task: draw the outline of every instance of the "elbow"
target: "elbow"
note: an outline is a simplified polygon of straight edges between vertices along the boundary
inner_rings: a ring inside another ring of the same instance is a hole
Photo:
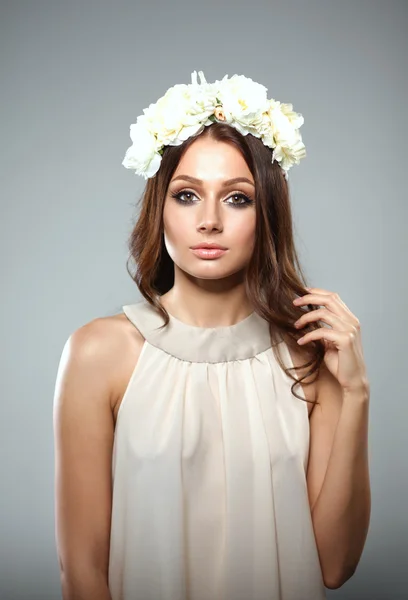
[[[324,574],[323,579],[325,587],[329,589],[334,589],[332,590],[338,589],[344,585],[354,574],[357,566],[356,565],[344,570],[340,573],[332,574]]]
[[[325,577],[324,578],[324,584],[326,588],[333,590],[340,588],[343,584],[345,582],[342,582],[338,579],[329,579]]]
[[[80,598],[85,598],[91,600],[112,600],[111,598],[108,580],[104,573],[92,571],[84,571],[72,573],[61,572],[60,577],[62,596],[63,600],[72,600]]]

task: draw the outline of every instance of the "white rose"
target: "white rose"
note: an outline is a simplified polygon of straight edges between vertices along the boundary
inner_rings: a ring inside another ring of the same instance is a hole
[[[123,166],[129,169],[134,169],[136,174],[144,175],[145,179],[153,176],[159,168],[161,161],[161,156],[157,150],[157,145],[155,137],[145,127],[142,120],[138,120],[138,123],[130,125],[130,136],[133,143],[127,150],[124,158],[122,162]]]
[[[182,88],[186,88],[186,85],[180,83],[180,86],[175,86],[169,89],[164,96],[159,99],[157,103],[144,110],[149,130],[156,136],[158,146],[162,146],[168,143],[168,140],[177,136],[182,126],[182,120],[185,110],[182,100]]]
[[[285,144],[285,141],[278,142],[273,152],[273,160],[277,160],[282,168],[283,170],[288,170],[295,164],[299,164],[300,160],[306,156],[305,146],[302,141],[300,134],[297,132],[294,141],[290,144]]]
[[[172,87],[155,104],[144,110],[149,129],[155,134],[159,146],[170,145],[179,145],[189,137],[202,131],[205,123],[214,110],[215,104],[216,91],[213,84],[207,84],[201,70],[200,76],[204,83],[198,86],[196,79],[196,71],[192,75],[192,85],[178,84]]]
[[[269,114],[275,141],[278,142],[284,142],[284,144],[288,146],[296,141],[297,137],[296,130],[286,115],[281,111],[280,103],[277,102],[270,105]]]
[[[274,138],[274,131],[272,127],[270,116],[269,112],[264,112],[262,115],[262,120],[260,125],[259,130],[261,134],[262,141],[267,147],[273,148],[276,146],[276,142]]]
[[[191,136],[199,134],[203,130],[205,125],[208,121],[208,117],[213,114],[216,102],[215,91],[212,85],[204,83],[204,87],[200,87],[194,83],[186,86],[186,89],[180,90],[180,95],[175,100],[177,103],[179,113],[176,117],[180,128],[176,134],[167,139],[167,143],[171,145],[179,145]]]
[[[199,71],[200,80],[200,84],[198,84],[196,70],[191,74],[192,82],[189,86],[191,98],[194,98],[194,105],[195,105],[197,114],[200,113],[208,116],[212,114],[217,103],[217,95],[218,89],[215,83],[207,83],[207,82],[202,71]]]
[[[303,125],[304,121],[303,116],[299,113],[293,111],[293,105],[285,103],[280,103],[280,107],[283,114],[287,117],[289,121],[295,129],[299,128]]]
[[[235,75],[229,79],[227,74],[218,84],[218,98],[220,99],[227,122],[235,127],[244,135],[251,133],[257,137],[260,137],[259,128],[263,121],[263,113],[267,108],[267,88],[242,75]]]
[[[280,163],[281,168],[286,172],[295,164],[299,164],[300,159],[306,157],[305,147],[298,129],[303,123],[303,116],[292,111],[292,105],[283,104],[271,98],[268,102],[268,110],[263,114],[262,133],[262,142],[273,149],[273,159]]]

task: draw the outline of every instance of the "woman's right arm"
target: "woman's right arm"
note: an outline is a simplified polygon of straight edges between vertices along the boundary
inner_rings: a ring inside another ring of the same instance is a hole
[[[111,600],[108,584],[108,574],[112,492],[111,469],[114,428],[112,405],[114,398],[112,375],[114,357],[111,343],[107,342],[109,327],[104,319],[96,319],[75,331],[68,339],[63,349],[58,371],[55,390],[53,415],[55,454],[55,530],[63,600]]]

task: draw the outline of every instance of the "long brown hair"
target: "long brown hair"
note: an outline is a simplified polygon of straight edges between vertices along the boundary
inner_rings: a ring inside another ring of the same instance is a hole
[[[143,193],[139,200],[140,212],[128,242],[130,253],[126,266],[129,274],[135,282],[142,296],[160,313],[164,320],[163,328],[169,324],[169,315],[160,302],[159,297],[174,286],[174,264],[165,247],[162,215],[169,182],[181,158],[191,144],[199,137],[208,136],[216,140],[233,144],[242,154],[254,178],[256,193],[256,226],[254,251],[246,269],[244,282],[247,295],[256,312],[270,323],[271,340],[275,338],[275,332],[284,332],[294,342],[304,334],[320,327],[316,322],[307,324],[299,332],[292,323],[305,312],[305,307],[296,307],[292,302],[296,295],[304,295],[308,292],[303,284],[307,285],[294,244],[292,213],[288,183],[279,164],[272,160],[272,150],[251,134],[243,135],[234,128],[224,123],[214,122],[198,135],[190,137],[179,146],[165,146],[160,167],[154,177],[148,179]],[[308,385],[316,380],[324,352],[324,346],[322,340],[315,340],[303,348],[311,360],[300,367],[286,368],[278,354],[277,359],[281,367],[294,382],[290,390],[296,398],[303,400],[293,389],[295,385],[316,372],[315,380],[304,382]],[[297,379],[288,371],[301,369],[311,366],[301,379]],[[135,265],[134,273],[128,266],[132,259]],[[315,306],[307,304],[307,310],[316,310]]]

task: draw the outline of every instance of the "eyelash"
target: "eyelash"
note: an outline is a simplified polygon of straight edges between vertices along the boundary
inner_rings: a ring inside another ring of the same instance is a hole
[[[242,208],[253,204],[254,203],[253,199],[242,193],[233,193],[229,198],[236,196],[244,199],[246,202],[238,203],[228,203],[237,208]],[[192,204],[192,201],[187,201],[180,198],[181,195],[187,194],[196,195],[190,190],[182,190],[176,193],[171,193],[171,197],[181,204],[188,205]]]

